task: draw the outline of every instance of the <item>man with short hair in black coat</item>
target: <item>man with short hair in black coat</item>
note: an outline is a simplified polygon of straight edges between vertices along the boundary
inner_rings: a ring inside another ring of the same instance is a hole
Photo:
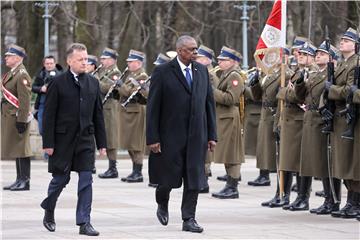
[[[183,231],[202,232],[203,228],[196,223],[195,214],[199,190],[205,187],[206,182],[205,167],[206,150],[214,151],[216,142],[215,104],[208,72],[206,67],[194,61],[197,53],[197,44],[194,38],[187,36],[180,36],[176,43],[176,47],[178,56],[171,61],[156,67],[152,75],[147,107],[147,135],[147,143],[151,151],[149,158],[149,171],[150,183],[158,185],[156,191],[156,202],[158,203],[157,216],[161,224],[168,225],[168,204],[171,188],[179,188],[184,181],[183,197],[181,209],[183,222]]]
[[[54,212],[57,199],[64,188],[70,180],[70,172],[75,171],[79,173],[78,192],[78,198],[76,214],[76,224],[80,226],[80,234],[96,236],[100,233],[94,229],[90,223],[90,216],[92,200],[92,170],[94,166],[95,156],[95,141],[101,155],[106,154],[106,138],[99,84],[97,79],[90,75],[85,73],[87,61],[87,51],[85,45],[77,43],[73,43],[67,51],[67,62],[69,66],[69,70],[54,78],[49,87],[45,103],[45,107],[43,123],[43,147],[45,152],[50,156],[49,161],[48,170],[53,176],[48,189],[48,195],[40,205],[45,211],[45,215],[43,221],[44,227],[50,231],[55,231],[55,227]]]

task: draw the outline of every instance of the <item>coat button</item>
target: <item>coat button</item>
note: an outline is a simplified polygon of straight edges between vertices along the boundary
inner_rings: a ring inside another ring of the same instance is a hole
[[[80,101],[83,101],[83,98],[80,98]]]

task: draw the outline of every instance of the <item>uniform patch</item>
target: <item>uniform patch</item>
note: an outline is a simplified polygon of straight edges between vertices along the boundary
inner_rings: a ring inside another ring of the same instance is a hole
[[[237,86],[239,83],[239,81],[237,80],[232,80],[232,82],[233,86]]]

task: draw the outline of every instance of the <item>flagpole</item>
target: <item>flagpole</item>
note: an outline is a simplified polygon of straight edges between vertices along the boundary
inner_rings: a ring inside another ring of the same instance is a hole
[[[281,88],[285,88],[285,65],[286,67],[285,58],[284,49],[286,46],[286,0],[281,0],[281,50],[280,50],[282,58],[281,69],[281,77],[280,84]],[[282,200],[284,197],[284,171],[280,171],[280,169],[278,169],[279,173],[279,186],[280,196]],[[283,100],[280,100],[280,124],[282,120],[282,114],[284,102]]]

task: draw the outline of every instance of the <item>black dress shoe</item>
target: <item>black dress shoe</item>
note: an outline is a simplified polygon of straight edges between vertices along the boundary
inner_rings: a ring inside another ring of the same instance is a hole
[[[345,213],[352,210],[353,206],[351,203],[347,202],[345,206],[341,209],[340,210],[331,212],[331,216],[337,218],[342,217],[346,218],[348,217],[343,217],[347,214]]]
[[[269,205],[270,208],[274,208],[283,207],[290,204],[288,203],[290,202],[289,199],[290,196],[286,196],[282,199],[280,198],[273,202],[270,202]]]
[[[168,212],[168,208],[167,204],[158,204],[157,213],[156,212],[157,216],[157,217],[160,223],[165,226],[166,225],[168,224],[169,216]]]
[[[199,233],[203,232],[203,228],[200,226],[198,224],[195,219],[191,218],[183,222],[182,230],[185,231],[187,231],[195,233]]]
[[[131,183],[143,182],[143,176],[141,172],[133,172],[133,173],[129,175],[126,179],[126,182]]]
[[[9,190],[13,187],[17,185],[19,181],[19,180],[18,178],[15,182],[9,185],[3,187],[3,190]]]
[[[227,174],[226,174],[222,176],[218,176],[217,179],[217,180],[222,181],[227,181]],[[241,175],[238,179],[239,183],[242,179],[241,178]]]
[[[43,220],[43,224],[46,229],[51,232],[54,232],[56,228],[56,224],[54,218],[54,211],[45,210],[45,212]]]
[[[321,215],[327,215],[332,213],[333,212],[339,211],[339,209],[340,203],[332,203],[326,202],[328,203],[325,203],[317,209],[317,210],[316,214]]]
[[[103,173],[99,174],[98,177],[101,178],[118,178],[118,172],[116,168],[109,168],[108,170]]]
[[[17,184],[10,188],[10,191],[25,191],[30,190],[30,181],[29,179],[23,180],[25,179],[20,179]]]
[[[301,200],[296,203],[298,204],[291,205],[289,206],[289,210],[292,211],[305,211],[309,210],[309,200],[307,199],[301,199]]]
[[[80,224],[79,233],[81,235],[94,236],[98,236],[99,234],[99,232],[95,230],[91,224],[89,223],[85,223],[81,225]]]

